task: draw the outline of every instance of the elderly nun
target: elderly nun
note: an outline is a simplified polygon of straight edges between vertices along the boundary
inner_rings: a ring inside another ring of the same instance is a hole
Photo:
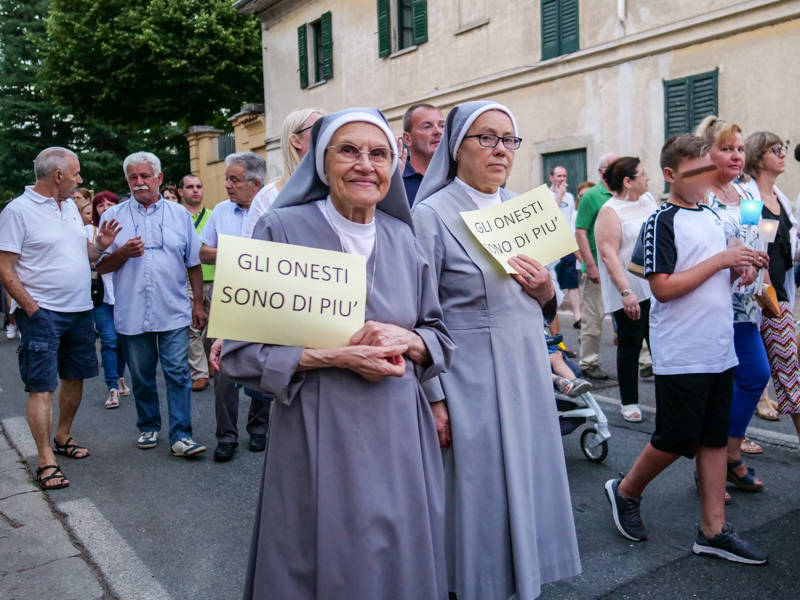
[[[508,179],[520,141],[514,115],[503,105],[477,100],[456,106],[447,117],[443,138],[424,177],[412,213],[417,238],[433,269],[445,322],[459,348],[450,370],[425,386],[434,413],[444,450],[446,493],[446,542],[449,588],[461,600],[529,600],[539,595],[542,584],[579,574],[580,564],[563,452],[543,328],[556,314],[555,292],[548,269],[525,255],[508,260],[518,274],[508,277],[472,236],[458,213],[499,204],[515,196],[502,187]]]
[[[351,109],[325,116],[311,128],[311,148],[274,203],[256,225],[253,238],[363,255],[367,257],[366,324],[345,347],[324,350],[226,341],[222,351],[222,369],[235,379],[274,396],[268,447],[245,590],[246,599],[402,600],[447,599],[444,557],[444,488],[442,464],[433,415],[419,383],[440,374],[449,365],[454,347],[441,319],[441,311],[429,268],[414,237],[409,210],[397,164],[397,143],[383,115],[375,109]]]

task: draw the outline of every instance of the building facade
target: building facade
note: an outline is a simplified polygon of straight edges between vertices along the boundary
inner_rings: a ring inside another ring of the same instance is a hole
[[[279,135],[282,118],[294,109],[313,106],[330,111],[352,106],[376,106],[384,111],[396,132],[400,134],[402,113],[414,102],[431,102],[446,111],[455,104],[472,99],[491,99],[507,104],[516,115],[523,140],[508,187],[522,192],[544,181],[550,166],[560,163],[569,167],[571,188],[587,178],[597,181],[596,162],[605,151],[641,157],[651,178],[651,192],[664,190],[657,155],[667,135],[693,129],[710,112],[739,123],[746,134],[758,130],[772,130],[793,145],[800,141],[800,118],[796,99],[800,93],[800,0],[524,0],[520,2],[471,0],[237,0],[238,10],[259,17],[262,27],[267,157],[271,177],[280,174]],[[787,173],[778,182],[792,198],[800,191],[800,165],[787,159]]]

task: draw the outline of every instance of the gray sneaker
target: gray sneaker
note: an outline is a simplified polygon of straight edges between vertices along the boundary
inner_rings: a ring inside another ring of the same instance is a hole
[[[633,541],[641,541],[646,540],[647,536],[646,531],[640,513],[640,508],[641,498],[626,497],[618,493],[618,487],[622,477],[615,479],[611,479],[606,482],[604,487],[607,499],[611,506],[613,519],[618,530],[624,537]]]
[[[148,449],[152,448],[156,446],[158,441],[158,431],[148,431],[146,432],[140,432],[140,435],[137,441],[137,447],[140,449]]]
[[[607,380],[612,377],[607,373],[598,365],[590,365],[582,370],[582,375],[591,379],[600,380]]]
[[[180,439],[171,445],[171,451],[173,455],[187,457],[192,456],[206,451],[206,446],[203,445],[194,441],[190,437],[186,437]]]
[[[692,549],[693,553],[700,556],[723,558],[729,561],[752,565],[764,565],[768,559],[767,554],[743,539],[735,532],[729,523],[725,523],[721,532],[709,540],[704,535],[699,527],[697,537]]]

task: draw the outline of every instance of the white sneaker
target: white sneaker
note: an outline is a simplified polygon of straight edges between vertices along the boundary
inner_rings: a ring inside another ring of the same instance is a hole
[[[110,389],[108,397],[103,406],[107,409],[113,409],[119,407],[120,402],[119,401],[119,391],[116,389]]]
[[[6,327],[6,338],[9,340],[16,338],[18,334],[18,330],[16,325],[9,323]]]
[[[147,449],[152,448],[156,446],[158,441],[158,431],[150,431],[148,432],[141,432],[139,437],[137,441],[137,447],[140,449]]]
[[[191,438],[187,437],[179,440],[172,444],[171,449],[172,454],[176,456],[182,456],[186,457],[195,455],[206,451],[206,446],[195,442]]]

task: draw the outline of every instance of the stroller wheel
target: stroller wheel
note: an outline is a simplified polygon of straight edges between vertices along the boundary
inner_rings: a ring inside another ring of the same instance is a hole
[[[580,440],[581,445],[581,449],[587,459],[592,462],[596,463],[600,463],[604,461],[608,454],[608,443],[606,439],[600,444],[595,446],[597,433],[594,429],[587,429],[582,432]]]

